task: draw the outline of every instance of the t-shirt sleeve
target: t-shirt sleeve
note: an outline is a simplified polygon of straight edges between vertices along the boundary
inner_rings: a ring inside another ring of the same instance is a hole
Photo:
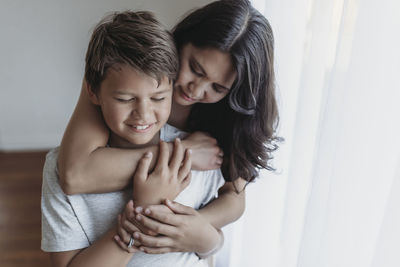
[[[68,251],[70,250],[81,249],[89,246],[89,242],[77,218],[74,213],[73,209],[67,199],[59,184],[56,166],[58,151],[56,150],[52,150],[47,154],[43,172],[41,204],[42,216],[42,234],[41,247],[43,251],[50,252]]]
[[[216,170],[204,171],[204,177],[206,179],[203,180],[205,184],[205,193],[201,207],[205,206],[208,203],[214,199],[218,197],[218,192],[219,188],[223,186],[225,182],[222,173],[220,169]]]

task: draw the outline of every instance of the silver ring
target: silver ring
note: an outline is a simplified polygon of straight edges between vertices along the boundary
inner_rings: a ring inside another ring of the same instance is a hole
[[[131,235],[130,240],[127,247],[130,248],[133,246],[134,242],[134,239]]]

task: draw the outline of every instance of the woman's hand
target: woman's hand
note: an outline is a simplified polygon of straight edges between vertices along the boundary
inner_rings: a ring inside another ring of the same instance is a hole
[[[138,251],[138,247],[141,243],[135,240],[131,247],[128,247],[129,242],[131,241],[132,236],[133,235],[126,230],[126,229],[130,229],[130,231],[134,230],[135,231],[140,231],[140,228],[131,223],[127,218],[132,213],[134,209],[134,205],[132,200],[130,200],[126,205],[123,213],[118,215],[117,233],[118,234],[113,237],[116,242],[120,247],[122,249],[128,252],[128,253],[132,253]]]
[[[139,249],[145,253],[154,254],[173,252],[194,252],[202,254],[206,254],[221,245],[222,238],[219,232],[207,221],[203,218],[201,214],[191,207],[185,206],[175,202],[171,202],[167,200],[164,205],[153,205],[149,206],[143,210],[140,206],[135,209],[136,213],[135,220],[148,229],[160,235],[154,236],[144,234],[133,229],[125,229],[129,232],[133,234],[135,241],[140,241]]]
[[[217,143],[216,139],[212,137],[208,134],[203,132],[195,132],[186,137],[182,142],[185,148],[189,148],[193,151],[192,162],[192,169],[201,171],[208,170],[216,169],[220,168],[223,161],[223,152]]]
[[[133,178],[133,199],[137,205],[141,205],[160,204],[165,199],[175,199],[178,194],[190,183],[191,173],[190,175],[191,165],[191,150],[189,149],[184,150],[180,139],[176,139],[174,143],[174,149],[172,153],[171,159],[169,159],[169,152],[168,145],[164,142],[160,141],[160,146],[158,160],[152,173],[148,174],[152,153],[146,153],[140,161]]]

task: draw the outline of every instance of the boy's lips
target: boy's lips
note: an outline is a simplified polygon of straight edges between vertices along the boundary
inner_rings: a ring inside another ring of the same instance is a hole
[[[156,123],[153,123],[149,124],[128,124],[131,130],[137,133],[145,133],[151,130],[155,124]]]

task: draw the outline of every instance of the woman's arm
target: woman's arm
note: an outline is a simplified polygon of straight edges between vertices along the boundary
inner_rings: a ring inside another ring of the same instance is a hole
[[[151,254],[156,254],[172,252],[196,252],[204,255],[218,247],[222,247],[223,240],[222,233],[216,229],[208,222],[193,208],[174,202],[166,201],[164,205],[150,205],[142,212],[135,211],[133,205],[127,205],[122,215],[122,223],[118,226],[125,231],[128,235],[119,234],[118,240],[124,240],[119,243],[122,249],[126,249],[124,244],[129,241],[130,236],[133,235],[135,242],[142,251]],[[136,226],[138,223],[145,227],[154,234],[149,235],[142,232],[138,232]]]
[[[138,207],[134,210],[131,210],[127,207],[122,217],[124,218],[122,225],[126,231],[134,235],[137,240],[141,243],[141,248],[147,253],[163,253],[179,251],[184,252],[188,251],[200,254],[207,255],[214,253],[222,246],[223,238],[219,229],[226,225],[235,221],[243,214],[245,206],[245,197],[244,188],[246,181],[240,178],[232,183],[226,183],[219,191],[219,197],[211,202],[205,207],[197,211],[192,208],[176,203],[166,202],[166,206],[160,205],[152,205],[146,208]],[[140,224],[153,233],[161,234],[158,236],[150,235],[138,232],[131,226]],[[236,194],[236,189],[241,193]]]
[[[109,136],[109,131],[104,122],[100,110],[95,105],[90,102],[85,83],[83,81],[80,97],[74,112],[65,131],[60,149],[58,161],[58,169],[61,186],[66,194],[95,193],[101,193],[121,190],[131,183],[133,174],[139,161],[146,152],[150,151],[153,155],[158,155],[158,146],[155,145],[140,149],[122,149],[106,147]],[[193,150],[193,165],[195,169],[203,170],[220,168],[222,151],[221,151],[214,138],[201,133],[195,133],[182,142],[185,148]],[[158,157],[154,156],[150,164],[150,169],[153,169],[157,158]],[[172,144],[169,144],[169,148],[172,148]]]
[[[121,266],[126,266],[129,261],[134,254],[135,253],[129,253],[120,248],[117,244],[113,239],[113,237],[116,233],[116,228],[112,228],[111,230],[107,232],[104,236],[89,247],[84,249],[61,252],[54,252],[50,253],[50,257],[52,266],[57,267],[69,267],[88,266],[105,267],[114,266],[116,267]],[[137,249],[133,250],[131,247],[130,251],[132,252],[137,251]]]
[[[245,192],[244,188],[246,183],[245,179],[239,178],[232,182],[227,182],[220,188],[218,192],[219,196],[204,207],[198,212],[207,219],[206,220],[212,224],[217,229],[221,228],[226,225],[235,221],[241,217],[245,209]],[[240,193],[235,192],[237,188]]]
[[[85,83],[83,81],[80,97],[74,112],[65,131],[60,149],[58,161],[58,169],[61,186],[66,194],[93,193],[99,193],[120,190],[127,186],[131,181],[132,175],[136,168],[137,163],[145,152],[149,150],[157,154],[157,146],[146,149],[133,150],[110,148],[106,148],[109,136],[109,131],[104,122],[100,110],[95,105],[90,102]]]

